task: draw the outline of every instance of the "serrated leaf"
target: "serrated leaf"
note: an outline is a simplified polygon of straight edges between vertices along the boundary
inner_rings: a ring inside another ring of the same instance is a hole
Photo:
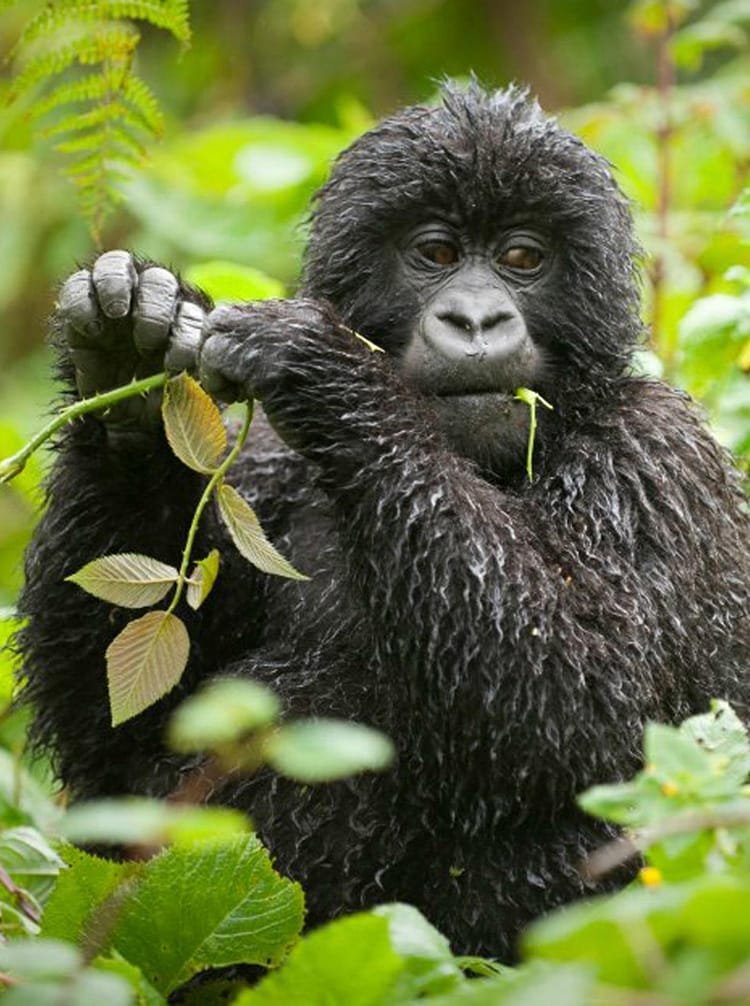
[[[217,549],[213,549],[204,559],[197,561],[190,576],[187,586],[186,599],[191,608],[197,610],[208,596],[215,582],[219,570],[220,554]]]
[[[221,515],[238,550],[243,556],[260,570],[272,574],[299,580],[306,580],[310,578],[295,569],[276,549],[268,540],[253,509],[233,487],[223,484],[218,491],[218,502]]]
[[[201,970],[241,963],[275,966],[296,940],[303,921],[303,895],[300,886],[278,875],[272,868],[268,854],[256,837],[248,834],[228,841],[206,843],[192,848],[173,846],[148,862],[142,878],[122,908],[112,939],[112,946],[126,959],[141,969],[152,985],[166,995]]]
[[[127,625],[106,650],[107,672],[112,724],[116,726],[141,712],[169,691],[179,680],[186,665],[189,653],[189,636],[182,621],[173,614],[161,611],[152,611]]]
[[[94,596],[119,606],[133,608],[145,607],[155,604],[165,596],[178,577],[178,571],[173,567],[148,556],[135,553],[123,553],[100,557],[88,563],[75,573],[66,578]]]
[[[184,373],[167,382],[162,408],[166,436],[175,455],[190,468],[204,474],[212,474],[227,448],[226,432],[218,409],[213,401],[194,379]]]
[[[394,749],[390,740],[384,734],[363,725],[339,720],[319,718],[299,721],[280,728],[267,743],[264,750],[268,761],[279,773],[301,782],[311,783],[335,780],[368,770],[382,770],[390,764],[394,756]]]
[[[279,715],[280,705],[278,698],[271,690],[253,681],[226,678],[214,681],[199,692],[186,699],[175,712],[169,725],[169,742],[174,749],[181,752],[192,752],[216,749],[239,739],[251,731],[271,725]]]
[[[137,876],[144,868],[144,862],[117,862],[92,855],[69,845],[63,845],[59,849],[60,855],[69,868],[60,874],[58,881],[45,909],[42,921],[42,936],[78,943],[83,935],[88,922],[99,904],[111,896],[119,886]]]

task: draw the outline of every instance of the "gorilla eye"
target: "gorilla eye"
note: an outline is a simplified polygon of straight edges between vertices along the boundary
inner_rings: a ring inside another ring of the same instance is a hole
[[[418,249],[421,255],[431,262],[439,266],[444,267],[454,264],[458,261],[459,255],[457,247],[449,242],[443,241],[429,241],[418,245]]]
[[[540,266],[543,259],[542,253],[538,248],[519,246],[515,246],[507,249],[500,255],[498,262],[501,266],[505,266],[512,269],[522,271],[532,271],[536,269]]]

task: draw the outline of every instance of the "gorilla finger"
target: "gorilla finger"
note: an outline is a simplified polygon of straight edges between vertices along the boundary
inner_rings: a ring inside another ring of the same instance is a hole
[[[133,332],[136,348],[142,353],[148,353],[163,347],[167,341],[171,324],[175,314],[179,286],[177,278],[166,269],[157,266],[145,269],[138,278],[138,285],[135,295],[133,311],[135,321]]]
[[[94,291],[91,274],[86,270],[80,270],[69,277],[60,289],[57,305],[58,314],[65,320],[65,335],[71,346],[99,333],[101,329],[101,323],[98,317],[98,308]],[[88,337],[81,341],[81,336]]]
[[[129,252],[116,250],[105,253],[98,257],[94,264],[92,273],[93,283],[101,309],[108,318],[120,318],[125,316],[130,309],[131,301],[137,278],[134,264]]]
[[[205,313],[200,306],[188,301],[183,301],[180,305],[172,329],[172,333],[164,362],[166,370],[173,373],[184,371],[195,372],[198,367],[198,356],[200,345],[202,328],[205,320]]]
[[[214,397],[226,402],[232,402],[244,397],[241,388],[241,383],[236,375],[236,367],[232,367],[233,357],[237,355],[237,344],[231,339],[220,335],[209,335],[201,348],[199,366],[199,380],[204,389]]]

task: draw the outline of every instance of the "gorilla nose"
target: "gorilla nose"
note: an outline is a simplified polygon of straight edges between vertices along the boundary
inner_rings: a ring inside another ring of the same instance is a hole
[[[480,305],[462,305],[459,309],[454,308],[437,313],[437,319],[450,327],[473,336],[489,332],[513,318],[514,314],[509,310],[486,307]]]

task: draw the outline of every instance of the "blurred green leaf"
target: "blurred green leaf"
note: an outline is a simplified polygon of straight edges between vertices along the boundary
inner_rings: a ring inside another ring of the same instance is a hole
[[[169,742],[174,749],[183,752],[213,750],[238,740],[251,731],[271,725],[278,717],[280,710],[279,700],[271,690],[252,681],[225,678],[214,681],[183,702],[174,713],[169,728]]]
[[[301,782],[311,783],[336,780],[363,771],[377,771],[387,768],[395,754],[392,743],[384,734],[362,725],[338,720],[320,718],[299,721],[283,726],[268,739],[265,746],[266,759],[280,773]]]
[[[235,836],[249,830],[247,818],[240,811],[218,807],[198,807],[133,796],[78,803],[66,812],[60,826],[60,834],[70,841],[81,844],[130,844],[158,845],[169,842],[187,844]]]

